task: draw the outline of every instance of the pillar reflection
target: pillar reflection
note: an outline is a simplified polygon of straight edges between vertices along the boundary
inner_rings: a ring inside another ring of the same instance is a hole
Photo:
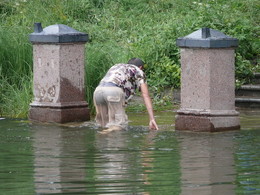
[[[184,195],[195,194],[203,195],[214,194],[227,194],[231,195],[235,193],[234,189],[235,187],[234,183],[235,179],[234,161],[233,150],[233,136],[234,132],[228,132],[221,134],[198,134],[184,133],[180,135],[179,139],[180,143],[181,161],[180,163],[181,167],[182,177],[181,175],[182,187],[182,193],[180,193]]]
[[[86,168],[86,161],[84,155],[84,136],[77,132],[57,126],[42,126],[38,125],[33,127],[34,133],[34,157],[35,155],[34,164],[34,175],[35,191],[37,194],[48,193],[56,193],[81,192],[86,191],[86,187],[85,183],[86,173],[85,166]]]

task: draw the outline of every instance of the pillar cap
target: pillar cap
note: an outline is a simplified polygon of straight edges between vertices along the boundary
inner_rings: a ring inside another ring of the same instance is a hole
[[[178,38],[176,42],[178,47],[195,48],[224,48],[237,47],[238,45],[238,39],[230,37],[219,31],[213,29],[207,28],[202,28],[184,37]]]
[[[34,26],[34,32],[29,35],[29,40],[33,43],[37,42],[40,43],[61,43],[80,42],[87,42],[88,40],[88,35],[84,33],[78,31],[68,26],[61,24],[57,24],[49,26],[43,29],[42,28],[41,23],[35,23]]]

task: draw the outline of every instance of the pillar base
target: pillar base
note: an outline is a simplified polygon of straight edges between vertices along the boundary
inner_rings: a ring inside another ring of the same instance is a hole
[[[178,130],[183,130],[201,132],[215,132],[231,130],[239,130],[240,128],[240,121],[239,116],[215,116],[195,115],[191,115],[193,114],[187,115],[183,114],[179,114],[177,115],[176,116],[175,125],[175,129]]]
[[[90,120],[90,113],[87,104],[79,106],[71,107],[72,106],[66,107],[59,107],[53,106],[55,107],[47,106],[49,107],[44,106],[40,106],[34,105],[31,104],[29,112],[29,119],[33,121],[44,122],[66,123],[69,122],[79,122],[86,121]]]

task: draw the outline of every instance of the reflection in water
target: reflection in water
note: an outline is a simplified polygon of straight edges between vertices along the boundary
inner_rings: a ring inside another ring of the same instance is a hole
[[[215,194],[259,194],[259,164],[260,130],[259,115],[253,115],[241,114],[242,131],[238,131],[208,134],[204,133],[178,132],[172,131],[173,118],[169,117],[168,123],[163,114],[164,121],[157,117],[159,123],[163,128],[159,131],[150,131],[140,125],[130,126],[129,130],[100,134],[92,123],[68,124],[62,126],[46,124],[38,125],[26,121],[5,119],[0,121],[0,146],[0,194],[10,195],[17,194],[130,194],[156,195],[160,194],[164,195]],[[142,114],[136,115],[137,119],[141,118]]]
[[[28,125],[20,121],[12,120],[0,120],[0,182],[0,194],[3,195],[29,194],[34,194],[33,181],[33,156],[31,148],[32,142],[31,132],[28,129]]]
[[[236,188],[236,193],[239,194],[260,194],[260,179],[259,175],[260,171],[260,129],[258,130],[253,130],[243,131],[235,137],[236,149],[235,157],[236,163],[235,167],[236,169],[236,179],[237,183]]]
[[[82,127],[77,128],[53,126],[33,126],[34,136],[34,178],[35,190],[37,194],[48,193],[79,193],[102,194],[110,193],[115,194],[141,194],[145,195],[158,193],[159,191],[168,194],[173,191],[179,191],[179,176],[180,178],[178,163],[179,159],[175,157],[178,152],[175,148],[176,143],[173,138],[174,132],[161,132],[149,131],[146,129],[135,127],[127,131],[117,131],[106,134],[100,134],[95,130]],[[169,140],[174,140],[173,146]],[[165,139],[164,145],[160,142]]]
[[[127,174],[128,170],[128,166],[124,163],[128,160],[128,155],[121,149],[126,148],[125,138],[124,140],[122,131],[118,131],[116,132],[112,132],[106,135],[97,135],[96,140],[96,146],[99,153],[98,158],[95,159],[95,167],[97,167],[96,172],[96,186],[102,193],[102,191],[110,193],[120,192],[120,190],[124,190],[124,186],[127,186],[127,182],[128,176]]]
[[[97,135],[96,140],[97,149],[99,152],[98,159],[95,160],[96,174],[96,193],[129,194],[141,194],[146,195],[162,193],[163,194],[176,194],[179,190],[179,170],[178,161],[178,156],[175,149],[176,141],[173,146],[167,139],[171,139],[174,134],[170,132],[145,131],[141,129],[136,128],[128,131],[117,131],[104,135]],[[162,144],[161,140],[165,140],[167,144]]]
[[[34,143],[34,153],[35,157],[34,164],[35,169],[34,180],[36,192],[40,194],[43,193],[53,193],[85,191],[85,185],[80,182],[85,180],[85,170],[81,168],[85,163],[85,159],[79,154],[85,151],[84,144],[84,139],[81,135],[76,132],[65,131],[62,127],[39,126],[35,126]]]
[[[152,151],[142,151],[131,148],[131,139],[129,139],[129,135],[124,131],[117,131],[104,135],[101,134],[96,136],[96,145],[99,152],[99,158],[95,160],[96,168],[96,187],[98,190],[98,192],[109,193],[130,193],[149,194],[149,192],[145,192],[141,187],[145,184],[150,184],[145,173],[142,173],[147,171],[147,167],[153,167],[152,163],[153,159],[148,157],[147,154],[152,153]],[[144,138],[140,137],[141,141]],[[141,161],[139,165],[139,160]]]
[[[61,149],[62,151],[60,135],[61,135],[60,129],[55,129],[53,130],[38,126],[37,130],[35,131],[34,144],[35,158],[34,162],[35,172],[34,176],[35,180],[35,188],[37,193],[47,193],[51,192],[56,193],[61,192],[62,187],[61,186],[61,169],[60,171],[61,163],[61,159],[56,157],[61,155]]]
[[[234,189],[235,174],[234,165],[234,155],[233,138],[234,132],[227,132],[229,133],[211,134],[181,133],[180,138],[179,136],[180,142],[181,151],[182,193],[183,195],[196,194],[202,195],[217,194],[226,194],[230,195],[235,194]]]

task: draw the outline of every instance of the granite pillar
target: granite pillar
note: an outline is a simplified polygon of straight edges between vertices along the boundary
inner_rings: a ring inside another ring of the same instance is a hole
[[[204,28],[177,40],[177,44],[181,49],[181,106],[177,113],[175,124],[176,130],[204,131],[213,132],[218,131],[239,129],[240,127],[239,113],[235,109],[235,73],[234,60],[235,54],[234,50],[238,43],[236,39],[229,37],[218,31],[212,29]]]
[[[42,28],[40,23],[35,23],[35,32],[30,35],[30,40],[33,45],[33,65],[34,71],[33,88],[34,98],[32,103],[30,104],[29,119],[34,121],[45,122],[55,122],[60,123],[89,120],[90,116],[87,102],[85,100],[85,72],[84,68],[85,54],[85,44],[87,41],[87,34],[81,33],[65,25],[59,24],[50,26],[43,29]]]

